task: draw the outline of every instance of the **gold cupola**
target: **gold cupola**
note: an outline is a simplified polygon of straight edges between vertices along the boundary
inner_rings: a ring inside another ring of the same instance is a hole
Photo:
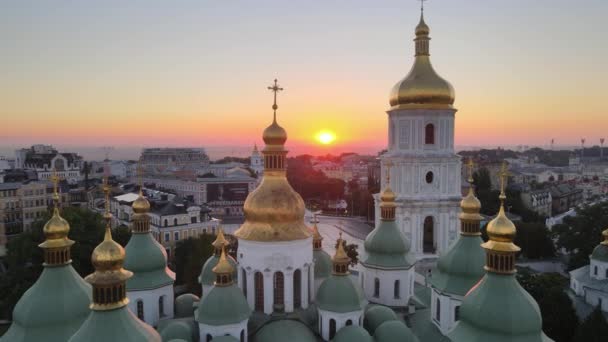
[[[520,249],[514,242],[516,234],[516,226],[506,215],[504,208],[504,203],[506,199],[505,191],[506,183],[508,175],[506,162],[503,163],[500,174],[500,182],[501,192],[499,197],[500,201],[500,208],[496,217],[488,223],[487,227],[488,241],[481,245],[486,251],[486,264],[485,269],[490,272],[506,274],[515,273],[515,258]]]
[[[321,250],[322,248],[322,242],[323,238],[318,229],[317,222],[316,213],[313,217],[314,223],[312,231],[313,241],[313,250]]]
[[[220,256],[222,249],[228,246],[229,242],[227,241],[223,232],[223,228],[219,226],[219,230],[215,240],[212,243],[212,244],[214,248],[214,253],[216,256]]]
[[[391,91],[389,100],[391,109],[451,109],[455,99],[455,94],[454,89],[450,83],[438,75],[433,68],[430,60],[429,43],[431,38],[429,37],[430,29],[424,20],[423,11],[421,11],[420,21],[415,30],[416,38],[414,39],[415,45],[415,58],[414,63],[409,73],[400,81],[395,85]]]
[[[344,249],[344,245],[345,241],[342,238],[342,232],[340,232],[339,237],[337,241],[337,245],[335,254],[332,259],[333,265],[333,275],[349,275],[349,265],[351,261],[350,257],[349,257]]]
[[[395,201],[397,196],[392,190],[390,186],[390,169],[393,165],[392,161],[388,161],[386,164],[386,186],[384,190],[380,196],[381,201],[380,205],[381,213],[381,221],[394,221],[396,212],[396,205]]]
[[[603,245],[604,245],[608,246],[608,229],[607,229],[602,232],[602,233],[604,240],[600,243]]]
[[[235,270],[234,268],[228,260],[226,256],[225,245],[222,245],[220,254],[220,258],[216,266],[212,270],[216,275],[216,279],[214,283],[215,286],[229,286],[233,284],[233,280],[232,276]]]
[[[261,183],[256,190],[249,194],[244,204],[245,223],[234,233],[240,239],[265,242],[274,241],[289,241],[305,239],[311,237],[311,232],[304,222],[304,215],[305,209],[304,202],[299,194],[295,192],[288,182],[286,176],[286,158],[287,152],[284,147],[287,137],[285,130],[277,124],[276,115],[277,106],[276,101],[277,93],[284,89],[279,87],[276,78],[274,84],[268,88],[274,93],[273,116],[273,123],[263,132],[263,139],[266,145],[262,151],[264,162],[264,174]]]
[[[461,200],[460,206],[462,211],[459,216],[461,223],[461,235],[481,235],[480,230],[480,223],[483,217],[480,215],[481,203],[475,195],[473,183],[473,172],[474,164],[472,159],[469,159],[467,165],[468,177],[467,181],[469,184],[468,194]]]
[[[109,210],[109,200],[110,186],[104,186],[106,205],[106,210],[104,217],[106,220],[106,225],[104,239],[93,251],[91,261],[96,271],[84,279],[93,286],[93,302],[91,305],[91,310],[102,311],[113,310],[127,305],[129,301],[126,295],[126,281],[132,277],[132,272],[128,271],[123,268],[125,257],[125,251],[123,247],[112,239],[110,222],[112,216]],[[107,184],[107,179],[104,179],[104,184]]]
[[[70,227],[68,222],[60,216],[59,207],[59,203],[60,197],[58,191],[59,178],[54,169],[51,178],[54,189],[53,197],[54,207],[52,216],[43,227],[43,233],[45,236],[45,241],[38,245],[44,250],[44,266],[57,266],[66,264],[71,262],[70,249],[74,242],[68,238]]]

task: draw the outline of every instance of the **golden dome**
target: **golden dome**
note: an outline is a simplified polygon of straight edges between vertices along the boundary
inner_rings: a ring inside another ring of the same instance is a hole
[[[312,233],[313,237],[313,241],[319,241],[323,240],[323,238],[318,229],[316,221],[313,226]]]
[[[70,227],[68,222],[60,216],[59,211],[56,206],[54,209],[53,215],[45,225],[43,229],[43,232],[45,236],[45,241],[38,245],[42,248],[52,248],[69,247],[75,243],[67,237],[70,230]]]
[[[220,258],[217,264],[212,270],[214,273],[219,274],[231,274],[234,272],[234,268],[227,259],[224,246],[222,248]]]
[[[146,213],[148,212],[150,208],[150,204],[148,200],[144,197],[142,192],[141,189],[138,197],[132,204],[132,208],[135,213],[141,214]]]
[[[481,203],[477,197],[476,198],[472,185],[471,187],[470,185],[468,194],[461,201],[460,206],[464,214],[478,214],[480,211],[481,207]]]
[[[608,245],[608,229],[607,229],[603,231],[602,234],[604,238],[604,240],[600,243],[603,245]]]
[[[512,221],[508,219],[504,210],[504,205],[501,204],[498,215],[487,224],[487,232],[489,239],[486,243],[482,244],[484,248],[496,251],[509,252],[517,252],[521,249],[513,243],[516,235],[516,227]]]
[[[416,52],[414,64],[407,76],[400,81],[392,88],[389,99],[389,103],[393,109],[410,108],[452,108],[455,98],[455,93],[451,84],[436,73],[432,66],[429,55],[429,28],[421,15],[420,22],[416,28]]]
[[[225,238],[223,231],[224,230],[220,227],[217,235],[216,238],[212,244],[216,249],[220,249],[224,247],[229,245],[228,241]]]
[[[341,239],[341,235],[340,233],[340,237],[338,240],[337,249],[336,247],[336,252],[332,259],[334,263],[350,263],[351,259],[350,258],[345,251],[343,247],[343,240]]]
[[[92,263],[96,270],[100,272],[109,271],[114,271],[122,269],[123,264],[125,257],[125,251],[123,247],[112,239],[110,228],[106,227],[104,239],[94,250],[91,257]]]
[[[266,145],[284,145],[287,139],[287,134],[284,128],[278,125],[276,121],[276,115],[273,123],[264,130],[263,135],[263,140]]]
[[[382,193],[380,197],[382,204],[386,204],[393,203],[393,206],[396,199],[396,195],[388,185],[387,187]]]

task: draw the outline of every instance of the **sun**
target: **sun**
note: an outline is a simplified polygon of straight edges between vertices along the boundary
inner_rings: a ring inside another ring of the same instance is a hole
[[[326,145],[330,144],[335,141],[336,137],[334,133],[330,131],[320,131],[316,136],[316,138],[321,144]]]

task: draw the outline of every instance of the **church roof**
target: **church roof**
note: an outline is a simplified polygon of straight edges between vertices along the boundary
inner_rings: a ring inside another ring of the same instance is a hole
[[[328,311],[341,313],[361,310],[366,306],[367,302],[359,286],[353,282],[349,276],[339,275],[332,275],[323,282],[319,288],[316,297],[316,302],[319,309]]]
[[[608,262],[608,245],[603,244],[599,244],[599,245],[595,247],[591,255],[592,259],[604,262]]]
[[[317,342],[318,340],[313,332],[309,327],[297,320],[285,319],[273,321],[263,326],[255,335],[252,342],[283,342],[287,341],[292,342]]]
[[[211,290],[199,304],[198,308],[195,314],[196,320],[200,323],[216,326],[239,323],[249,318],[251,310],[247,301],[240,288],[233,284],[229,286],[214,286]]]
[[[363,325],[366,330],[371,334],[374,334],[376,330],[382,323],[393,320],[397,320],[398,318],[394,311],[388,307],[383,305],[371,305],[366,311],[365,313]]]
[[[393,320],[382,323],[375,331],[374,336],[375,341],[382,342],[419,342],[419,340],[405,324],[403,321]]]
[[[117,309],[104,311],[92,311],[91,313],[75,335],[68,342],[102,342],[113,341],[136,342],[161,342],[161,337],[151,326],[141,321],[126,307],[122,307]]]
[[[153,289],[172,284],[175,279],[175,274],[167,268],[167,256],[163,247],[154,239],[150,233],[145,234],[133,234],[125,248],[125,268],[133,272],[133,277],[127,280],[127,290],[140,290]]]
[[[215,273],[213,272],[213,268],[218,264],[220,257],[217,255],[213,255],[208,258],[201,269],[201,273],[198,278],[199,283],[205,285],[213,285],[214,281],[215,281],[216,277]],[[238,274],[237,269],[237,264],[233,257],[228,255],[227,258],[229,262],[233,267],[236,272],[232,275],[236,281]]]
[[[587,265],[580,268],[574,270],[570,272],[570,276],[575,279],[581,284],[588,288],[606,293],[608,295],[608,279],[600,280],[591,277],[590,272],[590,265]]]
[[[329,277],[332,271],[332,261],[330,255],[322,249],[320,250],[313,250],[313,257],[315,265],[314,266],[314,278],[325,278]]]
[[[395,221],[388,221],[382,220],[378,226],[369,234],[365,240],[364,246],[366,254],[362,261],[363,265],[375,266],[385,268],[409,268],[413,266],[416,260],[414,255],[410,251],[410,242],[398,228]]]
[[[350,326],[346,326],[340,329],[337,333],[332,341],[335,342],[374,342],[374,340],[369,334],[366,330],[359,326],[352,325]]]

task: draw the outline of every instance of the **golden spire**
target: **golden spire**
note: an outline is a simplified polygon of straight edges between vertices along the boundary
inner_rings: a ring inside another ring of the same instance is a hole
[[[150,208],[150,204],[148,200],[144,197],[143,190],[143,171],[142,164],[140,159],[137,165],[137,173],[139,189],[139,195],[137,199],[132,203],[132,208],[135,214],[144,214],[148,213]]]
[[[59,207],[59,203],[60,197],[58,191],[58,184],[60,179],[55,170],[53,168],[51,179],[53,183],[53,203],[54,201],[53,215],[45,225],[43,231],[46,239],[38,246],[44,250],[44,266],[55,266],[67,264],[71,261],[70,254],[70,247],[75,243],[68,238],[70,227],[68,222],[60,216]]]
[[[473,183],[473,174],[474,164],[472,158],[469,158],[467,165],[467,169],[468,177],[467,181],[469,184],[468,194],[462,199],[460,204],[462,212],[460,215],[461,223],[461,235],[471,235],[480,236],[480,222],[482,218],[480,214],[481,203],[475,195]]]
[[[509,175],[507,168],[507,163],[503,162],[499,175],[500,179],[500,207],[499,212],[495,218],[487,224],[488,241],[482,244],[482,248],[486,249],[488,255],[485,269],[492,272],[499,273],[515,273],[515,256],[521,249],[513,243],[516,235],[516,228],[514,224],[506,215],[504,207],[506,197],[505,190],[507,179]]]
[[[608,246],[608,229],[607,229],[602,232],[602,233],[604,240],[600,243],[603,245],[604,245]]]
[[[390,160],[385,163],[386,173],[386,186],[380,197],[381,201],[380,205],[381,211],[381,219],[384,221],[394,221],[395,219],[396,204],[395,203],[396,195],[390,187],[390,171],[392,166],[394,165],[391,160]]]
[[[322,249],[322,242],[323,238],[320,233],[318,229],[317,222],[317,218],[316,214],[313,214],[313,219],[314,223],[313,228],[313,248],[314,250],[318,250]]]
[[[217,264],[212,270],[216,275],[216,280],[214,283],[215,286],[228,286],[233,284],[232,274],[234,273],[234,268],[227,259],[225,249],[225,244],[221,248],[220,258]]]
[[[272,124],[265,129],[263,133],[263,139],[266,145],[265,151],[273,147],[275,149],[282,150],[282,147],[285,143],[287,139],[287,133],[282,127],[278,125],[276,117],[276,110],[278,109],[277,100],[277,94],[279,91],[283,91],[283,88],[278,86],[278,81],[276,78],[273,85],[267,88],[272,91],[274,96],[274,100],[272,108],[273,110],[273,120]],[[277,168],[276,166],[272,168]],[[281,169],[284,167],[280,167]]]
[[[220,255],[223,248],[228,246],[230,244],[229,243],[225,238],[222,227],[220,225],[216,239],[213,241],[212,245],[214,246],[215,250],[215,254],[219,256]]]
[[[337,242],[336,252],[332,259],[333,263],[333,275],[347,275],[350,273],[348,267],[351,261],[350,257],[346,253],[343,246],[345,242],[342,238],[342,232],[340,232]]]

